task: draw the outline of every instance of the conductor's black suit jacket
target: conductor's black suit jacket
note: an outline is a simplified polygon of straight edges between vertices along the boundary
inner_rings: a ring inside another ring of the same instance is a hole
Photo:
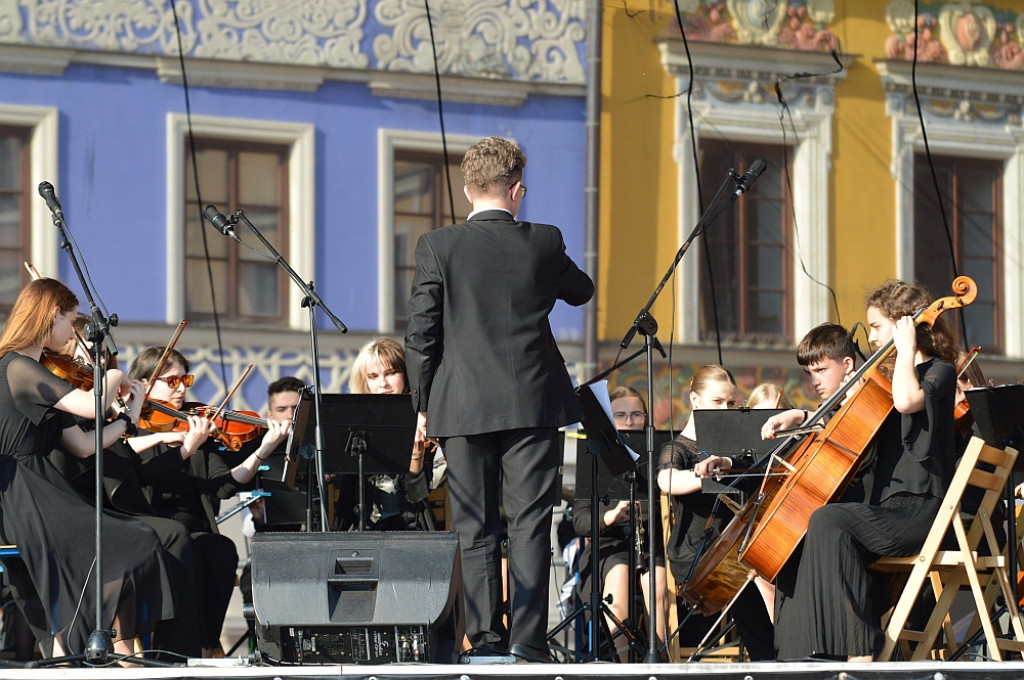
[[[488,210],[473,216],[468,222],[439,229],[420,236],[415,253],[416,269],[413,283],[406,340],[407,368],[414,408],[428,413],[428,435],[435,437],[462,436],[524,428],[557,427],[579,421],[580,413],[571,382],[549,325],[548,315],[559,298],[574,306],[585,304],[595,292],[592,280],[567,256],[561,232],[555,226],[517,221],[504,210]]]

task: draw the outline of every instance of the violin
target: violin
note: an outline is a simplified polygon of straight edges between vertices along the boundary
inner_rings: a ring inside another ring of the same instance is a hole
[[[970,406],[965,396],[964,398],[957,402],[954,407],[954,428],[957,435],[962,436],[970,430],[974,422],[973,416],[970,411]],[[981,350],[981,346],[974,346],[965,357],[957,369],[957,379],[960,380],[968,368],[977,357]]]
[[[76,388],[88,391],[93,390],[94,380],[93,368],[87,364],[80,358],[56,353],[49,350],[43,350],[40,360],[41,364],[57,376],[70,383]]]
[[[69,383],[74,387],[86,391],[91,391],[94,386],[94,380],[93,367],[80,357],[60,354],[47,350],[43,350],[40,360],[41,364],[55,375]],[[116,396],[116,403],[122,407],[126,407],[122,396]]]
[[[146,399],[139,424],[141,428],[154,432],[183,432],[189,429],[188,417],[193,416],[213,419],[216,429],[213,435],[224,447],[232,451],[238,451],[243,444],[260,436],[267,427],[267,421],[253,412],[219,411],[214,407],[196,402],[185,403],[180,411],[169,403],[160,400]]]

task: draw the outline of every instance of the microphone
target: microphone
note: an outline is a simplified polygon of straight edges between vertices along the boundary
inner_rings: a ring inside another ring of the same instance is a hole
[[[50,211],[63,222],[64,218],[59,200],[57,199],[53,185],[47,181],[42,181],[37,188],[40,196],[44,198]]]
[[[765,160],[761,158],[757,158],[748,168],[747,172],[738,180],[735,195],[737,196],[750,190],[767,168],[767,164]]]
[[[220,232],[224,235],[233,238],[236,242],[241,242],[234,229],[234,219],[227,217],[223,214],[213,205],[208,205],[203,212],[204,217]]]

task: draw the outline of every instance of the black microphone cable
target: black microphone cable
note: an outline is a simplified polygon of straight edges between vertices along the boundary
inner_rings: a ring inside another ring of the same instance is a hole
[[[199,223],[202,227],[203,217],[203,202],[200,186],[195,137],[193,128],[190,98],[190,90],[187,77],[182,36],[179,18],[176,9],[175,0],[169,0],[173,16],[178,48],[179,64],[182,80],[185,103],[188,139],[196,196],[195,206],[198,213]],[[206,265],[218,353],[223,384],[228,386],[227,374],[218,307],[212,270],[212,263],[206,229],[200,228]]]

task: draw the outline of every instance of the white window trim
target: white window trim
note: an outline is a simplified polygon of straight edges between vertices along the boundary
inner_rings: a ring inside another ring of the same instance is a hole
[[[285,144],[290,146],[288,188],[289,212],[289,263],[304,280],[315,279],[316,213],[315,199],[316,175],[315,130],[314,125],[250,119],[192,116],[192,128],[196,135],[264,143]],[[173,325],[185,316],[185,281],[184,220],[183,208],[185,197],[184,182],[188,143],[188,119],[184,114],[168,113],[167,118],[167,280],[166,321]],[[288,328],[300,330],[308,327],[308,311],[301,307],[302,295],[298,288],[288,282]],[[279,276],[288,276],[282,271]]]
[[[997,124],[963,118],[939,119],[926,113],[928,144],[933,154],[999,160],[1004,163],[1001,243],[1003,259],[1000,264],[1003,274],[1003,291],[996,304],[1004,334],[1002,339],[1006,358],[1024,358],[1024,320],[1018,312],[1024,304],[1024,277],[1019,263],[1024,261],[1024,212],[1020,200],[1024,193],[1024,127],[1019,119],[1013,124],[1005,121]],[[897,187],[896,198],[895,233],[898,278],[914,281],[914,176],[915,154],[926,152],[916,108],[912,111],[912,96],[908,103],[911,64],[880,61],[877,65],[887,92],[887,115],[892,119],[892,174]],[[948,93],[959,93],[965,101],[981,100],[993,92],[1008,98],[1024,96],[1024,89],[1013,74],[984,74],[988,80],[973,69],[924,65],[924,75],[918,78],[919,94],[928,99],[936,94],[948,104]],[[951,294],[949,290],[931,292],[940,296]]]
[[[756,90],[753,84],[766,84],[771,88],[777,80],[793,73],[828,73],[836,67],[830,55],[707,43],[691,43],[691,51],[696,69],[696,94],[692,103],[694,125],[698,148],[702,138],[789,146],[794,225],[792,256],[793,287],[786,302],[791,306],[793,343],[813,327],[832,317],[828,290],[823,284],[832,284],[829,263],[830,235],[830,202],[829,185],[835,81],[846,72],[809,79],[806,83],[789,81],[800,95],[789,97],[784,132],[776,101],[756,96],[744,97],[732,102],[719,101],[707,92],[707,83],[726,81],[743,84],[749,93]],[[700,218],[697,188],[686,96],[680,96],[675,111],[675,158],[678,165],[678,244],[682,244]],[[680,263],[677,292],[680,307],[676,334],[684,344],[699,344],[699,266],[695,255],[690,255],[690,263]],[[661,42],[662,63],[675,78],[678,93],[688,90],[689,68],[679,40]],[[708,201],[718,186],[703,187]]]
[[[394,314],[395,277],[394,228],[394,157],[396,151],[420,151],[440,153],[445,149],[441,134],[381,128],[378,133],[378,332],[388,334],[395,333]],[[447,134],[446,137],[449,155],[462,155],[481,138],[475,136]],[[461,195],[461,186],[452,188]]]
[[[30,187],[37,187],[41,181],[48,181],[54,185],[57,196],[61,195],[58,177],[59,155],[59,110],[52,107],[25,106],[0,103],[0,124],[31,128],[30,143]],[[59,278],[59,255],[58,233],[49,210],[41,198],[37,201],[31,201],[29,207],[31,238],[30,251],[32,262],[43,276]]]

